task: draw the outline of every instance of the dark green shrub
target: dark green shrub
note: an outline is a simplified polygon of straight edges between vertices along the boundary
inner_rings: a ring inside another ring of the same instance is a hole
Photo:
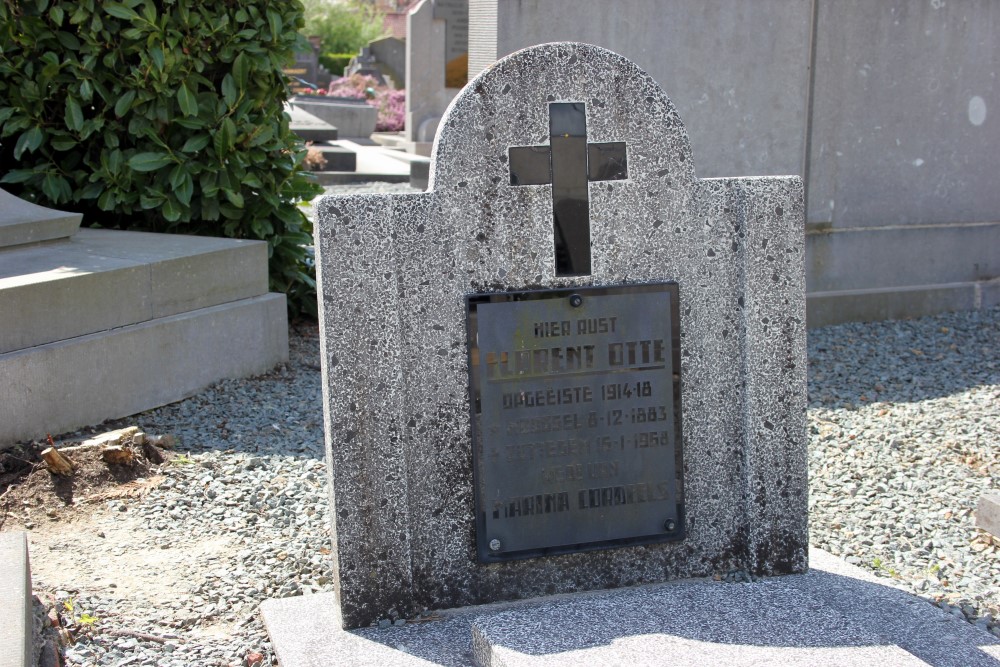
[[[358,54],[356,53],[339,54],[341,53],[324,53],[319,56],[320,63],[330,72],[337,77],[343,77],[345,68],[350,64],[350,60]]]
[[[305,246],[311,242],[311,225],[295,202],[310,199],[321,190],[302,169],[303,143],[291,133],[282,107],[288,93],[280,68],[291,61],[303,22],[301,3],[287,0],[228,0],[208,3],[191,0],[125,0],[119,3],[90,0],[0,0],[0,182],[21,196],[42,204],[84,212],[86,225],[267,240],[269,248],[271,288],[288,294],[292,310],[315,312],[314,282]]]

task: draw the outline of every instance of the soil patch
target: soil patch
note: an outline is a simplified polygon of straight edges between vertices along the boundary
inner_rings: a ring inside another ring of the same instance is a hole
[[[75,451],[68,455],[74,466],[74,473],[69,476],[56,475],[49,471],[41,457],[41,451],[47,446],[32,443],[0,452],[0,530],[30,529],[54,521],[70,522],[79,520],[94,513],[97,503],[116,498],[141,498],[164,479],[158,473],[160,465],[154,464],[139,455],[129,464],[109,464],[103,459],[100,447]],[[161,450],[165,464],[175,455],[171,452]],[[60,449],[73,446],[75,442],[60,442]]]

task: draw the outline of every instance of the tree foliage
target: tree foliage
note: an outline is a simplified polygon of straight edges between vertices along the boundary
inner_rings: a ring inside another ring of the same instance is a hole
[[[321,37],[321,52],[325,54],[357,54],[359,50],[369,42],[383,35],[383,18],[372,5],[357,1],[337,2],[333,0],[305,0],[305,18],[304,35]]]
[[[305,153],[302,142],[290,132],[283,105],[289,93],[280,68],[291,62],[303,23],[301,3],[287,0],[228,0],[206,3],[189,0],[71,0],[0,0],[0,182],[22,197],[46,205],[84,212],[84,225],[259,239],[269,242],[271,288],[288,293],[291,307],[315,312],[315,288],[305,248],[311,241],[311,225],[295,203],[321,192],[300,165]]]

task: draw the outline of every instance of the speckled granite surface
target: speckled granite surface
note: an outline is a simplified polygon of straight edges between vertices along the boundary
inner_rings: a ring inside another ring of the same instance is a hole
[[[812,666],[875,665],[882,667],[933,665],[937,667],[997,667],[1000,663],[1000,639],[906,592],[892,588],[858,568],[814,548],[809,572],[746,584],[730,584],[708,580],[685,580],[620,590],[585,593],[444,611],[422,622],[395,627],[342,631],[334,594],[323,594],[267,601],[261,609],[281,667],[319,667],[334,664],[381,667],[440,665],[444,667],[530,667],[536,665],[601,665],[629,667],[652,665]]]
[[[410,617],[419,611],[745,570],[756,575],[803,572],[807,565],[807,506],[805,412],[805,331],[802,187],[798,177],[699,180],[682,121],[658,84],[628,60],[599,47],[566,43],[537,46],[508,56],[474,80],[458,95],[444,118],[434,150],[430,191],[418,194],[327,197],[319,203],[316,229],[327,445],[332,488],[335,579],[344,625],[357,628],[385,618]],[[627,284],[676,280],[680,294],[685,540],[485,565],[477,563],[464,299],[469,293],[570,286]],[[550,185],[510,186],[508,148],[548,142],[549,102],[585,102],[589,141],[626,143],[629,178],[589,183],[593,274],[576,278],[557,277],[552,249],[552,196]]]

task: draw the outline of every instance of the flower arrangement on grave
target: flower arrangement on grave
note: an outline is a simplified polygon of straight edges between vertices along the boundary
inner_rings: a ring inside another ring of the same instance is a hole
[[[307,153],[303,163],[305,167],[311,171],[321,171],[327,166],[327,161],[320,148],[313,145],[313,142],[305,142]]]
[[[397,89],[381,84],[372,76],[357,74],[333,80],[327,90],[318,92],[330,96],[341,97],[353,99],[363,99],[378,110],[375,131],[380,132],[397,132],[404,129],[405,109],[405,90]]]

